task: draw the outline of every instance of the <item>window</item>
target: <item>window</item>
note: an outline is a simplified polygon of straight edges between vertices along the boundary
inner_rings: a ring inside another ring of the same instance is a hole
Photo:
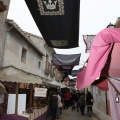
[[[26,63],[26,59],[27,51],[25,48],[22,48],[22,53],[21,58],[21,62]]]
[[[38,65],[39,70],[41,66],[41,62],[39,60]]]

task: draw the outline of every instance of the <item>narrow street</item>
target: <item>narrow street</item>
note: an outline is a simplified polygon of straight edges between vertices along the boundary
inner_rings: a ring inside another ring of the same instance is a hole
[[[92,117],[88,116],[85,108],[85,115],[81,115],[80,110],[79,112],[73,111],[72,112],[71,107],[67,108],[69,109],[63,109],[61,117],[61,119],[55,119],[58,120],[97,120],[94,116]],[[51,118],[47,119],[50,120],[51,120]]]
[[[0,120],[120,120],[120,12],[120,0],[43,0],[0,0]]]

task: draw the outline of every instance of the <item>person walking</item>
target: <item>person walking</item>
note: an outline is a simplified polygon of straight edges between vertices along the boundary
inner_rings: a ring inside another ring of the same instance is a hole
[[[65,104],[64,109],[67,108],[68,109],[70,101],[70,95],[69,91],[67,91],[64,96],[64,100]]]
[[[80,97],[78,92],[76,92],[75,97],[76,95],[75,99],[76,103],[77,112],[79,112],[79,99]]]
[[[76,104],[75,99],[75,92],[72,92],[71,95],[71,99],[72,111],[76,110],[76,109],[75,102]]]
[[[73,91],[71,95],[71,99],[72,107],[72,111],[77,110],[77,112],[79,112],[79,108],[80,106],[79,102],[80,94],[78,91]]]
[[[56,118],[59,119],[60,119],[60,109],[62,106],[61,100],[61,96],[59,95],[59,91],[57,91],[58,104],[57,113],[57,114]]]
[[[51,120],[55,120],[56,118],[58,106],[58,99],[55,89],[52,93],[52,95],[50,99],[50,105],[52,118]]]
[[[83,91],[80,97],[79,102],[80,106],[81,114],[84,115],[84,111],[86,103],[85,100],[85,93]]]
[[[63,94],[60,89],[59,91],[58,89],[58,94],[60,95],[61,99],[61,104],[62,104],[60,108],[60,116],[62,113],[63,101]]]
[[[93,95],[92,96],[91,92],[87,91],[86,98],[87,110],[88,115],[92,116],[92,108],[94,100]]]

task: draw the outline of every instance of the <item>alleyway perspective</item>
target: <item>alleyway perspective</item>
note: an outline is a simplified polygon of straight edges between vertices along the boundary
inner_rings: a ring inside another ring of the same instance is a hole
[[[92,117],[87,115],[86,108],[85,110],[85,114],[83,115],[82,116],[80,110],[79,112],[75,111],[72,111],[70,106],[68,109],[63,109],[62,112],[61,119],[55,119],[58,120],[99,120],[97,119],[93,116]],[[48,120],[51,120],[51,117],[49,117]]]

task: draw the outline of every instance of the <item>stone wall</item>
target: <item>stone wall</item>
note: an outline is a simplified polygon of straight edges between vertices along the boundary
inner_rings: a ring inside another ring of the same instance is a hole
[[[3,58],[4,54],[4,49],[6,37],[6,33],[7,29],[5,24],[5,20],[7,17],[8,9],[7,11],[1,12],[0,15],[0,67],[2,67]],[[9,10],[9,8],[10,0],[4,0],[3,3],[4,1],[4,5],[6,5]]]

